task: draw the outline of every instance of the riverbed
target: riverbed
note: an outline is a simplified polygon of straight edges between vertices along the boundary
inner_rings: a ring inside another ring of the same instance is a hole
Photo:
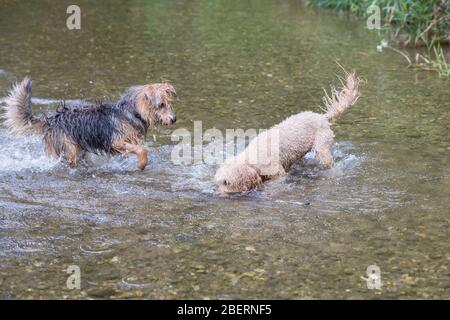
[[[0,299],[52,298],[57,299],[118,298],[206,299],[289,298],[293,299],[450,298],[450,203],[449,134],[450,82],[430,73],[406,68],[402,57],[391,51],[377,53],[378,33],[365,29],[365,22],[342,14],[308,8],[298,1],[244,1],[214,0],[105,2],[77,1],[81,9],[81,30],[67,30],[65,2],[44,1],[34,2],[1,1],[0,8],[0,96],[5,97],[12,82],[29,74],[34,80],[33,96],[40,99],[34,109],[37,114],[54,108],[59,99],[114,100],[130,85],[170,80],[179,93],[174,105],[178,120],[176,125],[150,132],[146,146],[150,151],[150,165],[142,172],[136,169],[136,158],[91,156],[76,168],[69,168],[63,161],[46,157],[40,137],[14,137],[0,126]],[[336,166],[329,170],[318,170],[311,152],[283,178],[267,183],[262,190],[238,196],[220,197],[214,192],[213,177],[217,166],[202,163],[177,165],[170,160],[175,143],[171,138],[172,131],[182,128],[193,131],[193,121],[202,121],[203,129],[268,128],[288,116],[306,110],[321,111],[323,88],[338,84],[336,76],[343,74],[336,61],[357,73],[366,80],[358,103],[332,126],[337,140],[332,152]],[[366,269],[373,264],[380,268],[382,288],[368,289]],[[68,266],[80,267],[81,289],[67,289]]]

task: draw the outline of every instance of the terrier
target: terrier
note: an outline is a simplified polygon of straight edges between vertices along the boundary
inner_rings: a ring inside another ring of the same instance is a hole
[[[3,116],[6,120],[5,124],[12,134],[23,134],[30,133],[42,135],[46,153],[51,156],[65,158],[71,166],[76,166],[77,162],[88,152],[99,154],[109,154],[114,155],[132,153],[138,157],[138,168],[144,170],[148,162],[148,150],[141,145],[144,141],[148,129],[160,126],[168,126],[176,122],[176,115],[172,109],[171,102],[176,93],[174,87],[167,83],[150,84],[130,87],[117,102],[96,103],[82,102],[76,105],[66,106],[63,102],[55,112],[49,112],[37,117],[33,115],[31,99],[32,89],[32,80],[26,77],[23,81],[14,85],[5,101],[5,112]]]
[[[222,194],[242,192],[261,187],[264,181],[275,178],[286,173],[291,166],[311,150],[315,151],[320,168],[325,169],[330,168],[334,165],[331,150],[334,140],[334,136],[331,126],[338,117],[348,108],[356,103],[359,97],[358,89],[361,81],[354,71],[350,73],[345,72],[345,82],[339,91],[332,87],[331,96],[327,95],[323,98],[326,108],[324,114],[315,113],[310,111],[302,112],[288,118],[268,130],[261,133],[250,142],[246,149],[234,157],[226,159],[215,175],[215,181],[218,192]],[[266,149],[272,148],[271,152]]]

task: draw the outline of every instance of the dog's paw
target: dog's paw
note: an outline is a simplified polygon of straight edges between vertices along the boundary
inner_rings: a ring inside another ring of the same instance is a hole
[[[142,171],[146,168],[147,164],[147,162],[143,163],[139,163],[138,165],[138,169]]]

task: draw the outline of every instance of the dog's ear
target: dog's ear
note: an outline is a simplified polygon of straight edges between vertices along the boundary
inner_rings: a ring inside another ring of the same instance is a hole
[[[149,90],[143,93],[145,98],[152,106],[157,107],[162,103],[162,99],[160,94],[158,94],[157,90]]]
[[[175,88],[171,84],[167,84],[166,82],[167,87],[166,92],[170,97],[176,97],[177,95]]]
[[[248,177],[247,176],[248,180],[247,183],[250,183],[250,188],[256,188],[260,187],[263,183],[263,180],[260,174],[260,169],[257,167],[251,164],[247,163],[245,163],[245,165]]]

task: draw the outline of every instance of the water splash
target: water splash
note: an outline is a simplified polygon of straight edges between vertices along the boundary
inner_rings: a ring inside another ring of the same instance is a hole
[[[0,129],[0,144],[2,147],[2,151],[0,154],[0,172],[5,171],[15,172],[24,170],[43,171],[49,170],[59,163],[58,159],[51,158],[46,155],[44,151],[42,139],[36,136],[22,136],[16,137],[9,134],[6,129]]]

